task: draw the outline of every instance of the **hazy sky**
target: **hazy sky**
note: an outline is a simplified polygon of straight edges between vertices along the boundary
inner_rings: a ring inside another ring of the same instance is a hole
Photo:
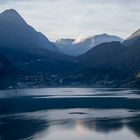
[[[140,0],[0,0],[0,12],[10,8],[15,9],[21,14],[26,21],[36,29],[40,31],[46,35],[50,40],[54,40],[62,38],[74,38],[79,35],[83,34],[84,35],[93,35],[97,34],[104,33],[114,34],[124,38],[128,37],[131,33],[140,28]]]

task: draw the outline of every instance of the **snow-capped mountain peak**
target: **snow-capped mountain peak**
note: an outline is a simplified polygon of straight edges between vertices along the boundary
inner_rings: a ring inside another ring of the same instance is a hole
[[[105,34],[99,34],[101,35],[90,36],[86,37],[83,35],[78,36],[75,40],[73,39],[62,39],[58,41],[56,41],[56,45],[62,53],[72,56],[76,56],[81,55],[85,53],[91,49],[103,43],[107,43],[115,41],[121,42],[124,40],[121,38],[116,36]]]

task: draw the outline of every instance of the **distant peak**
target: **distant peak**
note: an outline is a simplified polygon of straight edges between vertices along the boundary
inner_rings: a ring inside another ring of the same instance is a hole
[[[105,33],[99,35],[106,36],[111,36],[109,34]]]

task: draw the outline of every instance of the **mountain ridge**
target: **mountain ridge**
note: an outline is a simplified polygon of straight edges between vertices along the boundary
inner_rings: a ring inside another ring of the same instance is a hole
[[[121,42],[124,40],[119,37],[113,35],[109,35],[104,33],[104,34],[97,35],[89,37],[82,37],[84,38],[80,37],[80,36],[75,39],[64,39],[56,41],[55,43],[59,50],[63,53],[67,55],[74,56],[82,55],[83,54],[87,52],[91,49],[99,45],[100,44],[107,42],[117,41]]]
[[[16,46],[32,47],[39,46],[45,49],[48,49],[53,51],[57,50],[56,46],[48,40],[48,38],[39,32],[37,32],[34,28],[27,24],[25,20],[22,18],[18,12],[12,9],[8,10],[7,10],[0,14],[0,45],[3,46],[18,45]],[[47,44],[45,45],[44,46],[44,41]],[[37,39],[40,38],[40,40]],[[22,41],[22,45],[21,43]]]

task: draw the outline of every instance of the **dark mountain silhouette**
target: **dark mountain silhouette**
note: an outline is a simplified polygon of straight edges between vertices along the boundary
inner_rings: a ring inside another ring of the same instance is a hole
[[[37,48],[42,48],[51,50],[55,51],[57,50],[56,46],[47,39],[42,33],[38,32],[33,28],[27,24],[23,18],[17,13],[18,12],[12,9],[9,9],[0,14],[0,46],[8,47],[11,46],[17,48],[26,48],[30,49]]]
[[[6,88],[11,85],[14,84],[14,83],[16,79],[17,72],[14,68],[10,61],[4,56],[0,53],[0,88]]]
[[[13,64],[16,68],[27,74],[35,74],[40,73],[46,72],[44,73],[51,72],[51,73],[57,71],[57,69],[62,66],[62,65],[59,63],[61,62],[65,61],[70,58],[57,52],[58,51],[56,46],[47,39],[42,33],[38,32],[26,23],[24,19],[17,13],[17,11],[10,9],[11,10],[7,10],[0,14],[0,50]],[[58,67],[59,64],[61,65],[61,66]]]

